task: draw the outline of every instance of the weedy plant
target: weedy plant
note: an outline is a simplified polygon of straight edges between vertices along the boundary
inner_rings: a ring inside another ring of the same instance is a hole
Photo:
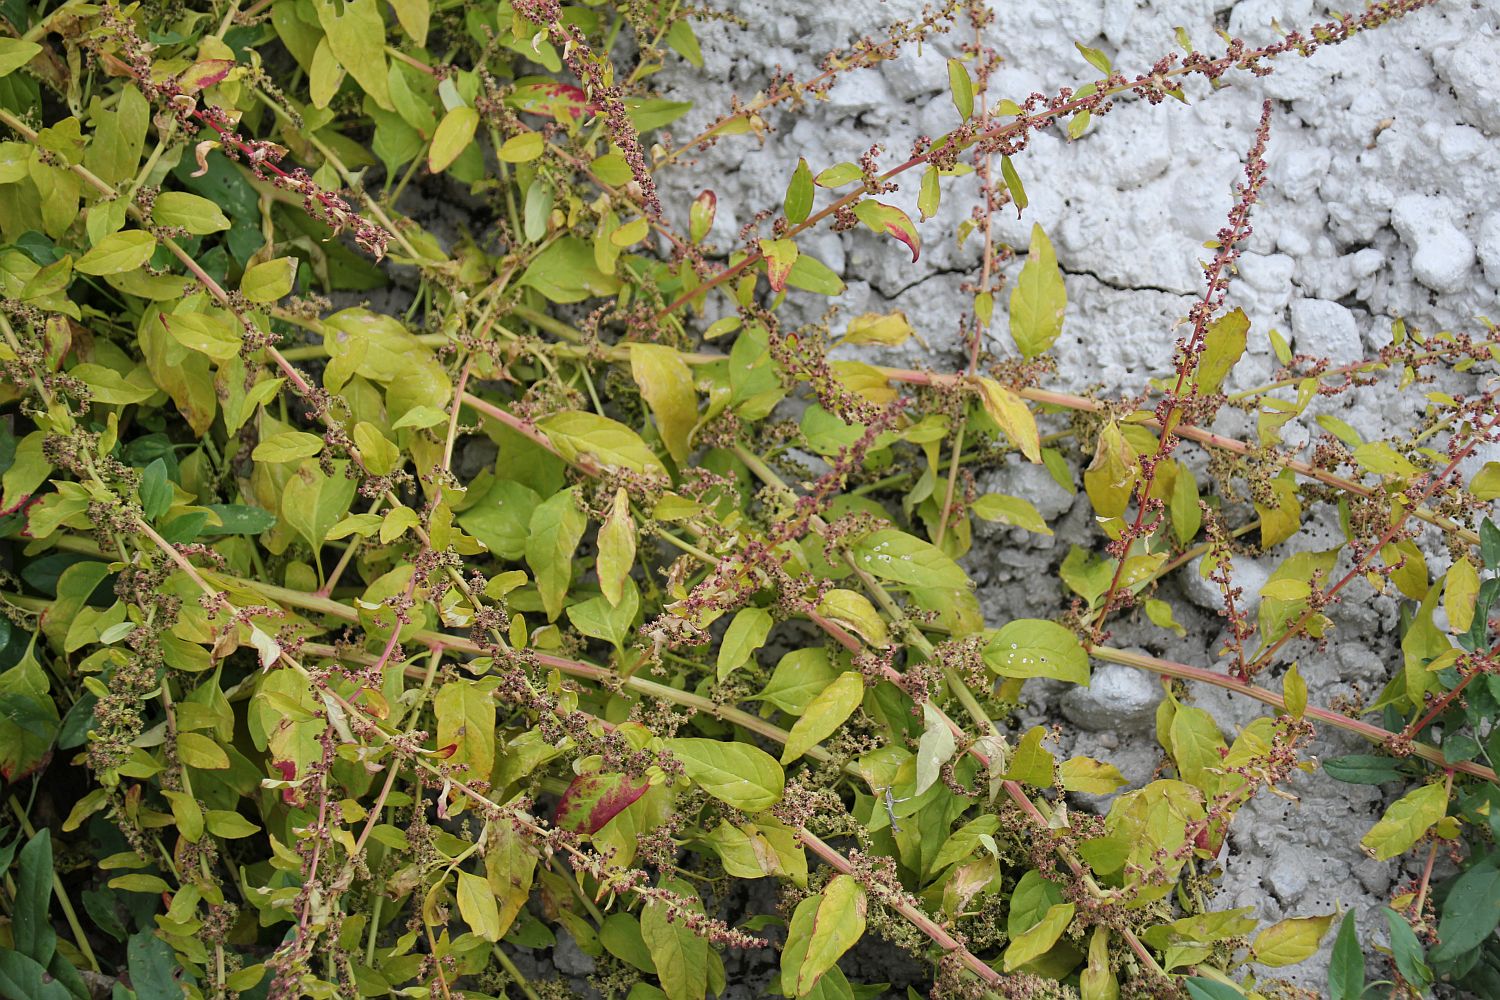
[[[592,959],[598,996],[698,1000],[765,949],[773,994],[829,1000],[880,995],[844,957],[867,936],[928,963],[932,996],[1229,998],[1309,995],[1273,977],[1316,952],[1341,915],[1311,911],[1268,926],[1210,903],[1236,810],[1315,767],[1303,750],[1320,727],[1367,738],[1370,754],[1327,761],[1312,781],[1399,782],[1400,793],[1361,843],[1377,859],[1426,855],[1425,874],[1390,898],[1388,960],[1341,917],[1326,995],[1423,995],[1441,981],[1500,996],[1496,657],[1489,617],[1500,586],[1500,531],[1483,513],[1500,491],[1500,464],[1458,474],[1496,431],[1494,332],[1422,334],[1399,323],[1377,357],[1338,368],[1250,325],[1231,300],[1235,261],[1251,230],[1275,115],[1249,123],[1236,203],[1204,262],[1204,289],[1160,378],[1119,400],[1049,391],[1068,292],[1045,232],[1014,248],[994,237],[993,214],[1027,209],[1025,150],[1037,131],[1106,128],[1115,101],[1187,101],[1190,80],[1226,87],[1428,6],[1392,0],[1256,47],[1225,36],[1128,73],[1081,46],[1099,78],[1049,95],[994,95],[984,5],[950,2],[770,87],[687,140],[664,131],[689,108],[652,93],[652,76],[671,60],[700,64],[694,19],[724,16],[672,2],[397,0],[193,0],[140,4],[0,1],[0,359],[4,365],[0,762],[10,814],[0,995],[7,997],[561,997],[567,982],[525,977],[515,956],[567,936]],[[663,204],[655,180],[717,142],[775,141],[773,125],[843,77],[946,32],[963,53],[949,63],[954,127],[901,159],[810,164],[789,150],[784,204],[740,206],[749,221],[732,247],[707,244],[717,204],[710,177],[691,205]],[[787,296],[839,298],[843,280],[798,242],[819,226],[873,229],[918,256],[923,238],[982,242],[956,371],[873,364],[919,331],[900,313],[791,327],[778,314]],[[1061,563],[1059,620],[984,621],[963,561],[975,518],[1050,532],[1028,498],[979,493],[980,471],[1034,462],[1094,508],[1099,544]],[[1028,677],[1087,684],[1093,659],[1161,676],[1159,775],[1094,812],[1069,796],[1113,794],[1127,783],[1110,763],[1054,755],[1047,730],[1008,727]],[[1291,660],[1337,642],[1329,607],[1360,588],[1400,593],[1408,608],[1400,668],[1369,704],[1320,705]],[[1128,614],[1178,629],[1161,582],[1200,565],[1224,596],[1223,657],[1182,664],[1111,646],[1111,623]],[[1373,441],[1317,409],[1322,398],[1394,386],[1428,400],[1419,425]],[[442,240],[411,214],[418,189],[470,198],[469,229]],[[1227,736],[1192,696],[1206,684],[1264,703],[1268,713]],[[933,232],[882,197],[913,184],[924,221],[946,196],[977,206],[958,233]],[[1223,388],[1251,336],[1271,338],[1280,367],[1248,392]],[[1286,547],[1252,618],[1235,580],[1235,558]],[[1328,549],[1295,542],[1319,508],[1335,509],[1344,536]],[[1237,441],[1210,429],[1226,408],[1255,414],[1255,438]],[[390,311],[348,303],[394,280]],[[1284,443],[1285,428],[1317,419],[1306,448]]]

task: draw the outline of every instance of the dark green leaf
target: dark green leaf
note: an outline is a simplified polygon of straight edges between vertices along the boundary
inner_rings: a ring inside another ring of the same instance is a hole
[[[1357,784],[1379,784],[1403,779],[1407,773],[1399,760],[1388,757],[1354,754],[1323,761],[1324,770],[1331,776],[1340,781]]]
[[[53,857],[49,831],[44,828],[36,833],[19,853],[13,928],[16,949],[44,967],[50,962],[56,946],[56,935],[50,923],[49,913],[53,887]]]
[[[1329,971],[1329,1000],[1360,1000],[1364,990],[1365,976],[1365,960],[1358,939],[1354,913],[1352,910],[1345,914],[1332,950]]]
[[[1391,949],[1399,972],[1410,983],[1420,988],[1432,983],[1432,974],[1424,959],[1424,952],[1419,940],[1406,920],[1394,911],[1387,907],[1384,911],[1390,934]]]
[[[222,521],[220,525],[204,524],[199,530],[199,535],[256,535],[268,530],[276,524],[276,515],[257,507],[241,504],[211,504],[206,506]]]
[[[177,962],[172,948],[149,930],[141,930],[129,939],[127,950],[130,978],[138,1000],[180,1000],[183,992],[174,975],[177,968]]]
[[[148,520],[154,521],[166,513],[170,506],[173,496],[173,491],[165,461],[161,458],[157,458],[148,465],[142,475],[139,491],[142,512]]]
[[[1483,943],[1500,924],[1500,871],[1489,859],[1472,867],[1455,881],[1444,902],[1438,929],[1439,944],[1430,955],[1434,962],[1450,961]]]

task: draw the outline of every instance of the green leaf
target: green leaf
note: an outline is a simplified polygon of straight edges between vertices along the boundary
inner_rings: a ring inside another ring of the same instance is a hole
[[[941,774],[942,766],[950,760],[956,751],[956,741],[954,733],[945,719],[929,702],[923,702],[924,728],[919,742],[916,764],[916,780],[912,795],[921,795],[936,784]]]
[[[666,749],[683,764],[688,777],[711,795],[742,811],[753,813],[766,809],[781,799],[785,780],[781,767],[771,756],[758,748],[744,743],[731,743],[701,738],[675,738],[666,741]]]
[[[180,759],[189,766],[205,770],[223,770],[231,767],[229,758],[224,749],[206,735],[195,732],[179,733],[178,740],[178,751]]]
[[[716,663],[716,677],[721,680],[746,663],[755,652],[763,646],[774,622],[769,612],[761,608],[751,606],[742,609],[735,614],[719,645]]]
[[[967,591],[970,586],[968,577],[953,559],[929,543],[896,529],[884,529],[870,534],[859,540],[851,549],[857,567],[877,577],[914,587],[935,588]]]
[[[1075,634],[1062,626],[1050,621],[1033,619],[1020,619],[1009,623],[996,632],[985,646],[983,657],[987,665],[999,675],[1011,677],[1044,677],[1087,686],[1090,676],[1088,656]]]
[[[28,63],[42,51],[41,45],[14,37],[0,38],[0,77],[5,77]]]
[[[1432,973],[1425,960],[1422,946],[1414,931],[1404,918],[1388,907],[1384,911],[1389,931],[1391,950],[1397,969],[1409,983],[1421,990],[1432,982]]]
[[[959,59],[951,58],[946,62],[952,100],[961,120],[967,121],[972,117],[974,108],[974,86],[968,70]]]
[[[814,698],[791,730],[780,760],[782,766],[796,760],[838,729],[859,706],[863,699],[865,687],[862,675],[855,670],[843,673]]]
[[[525,485],[508,479],[499,479],[479,501],[459,515],[457,520],[464,530],[478,538],[495,555],[504,560],[518,560],[524,556],[530,533],[530,521],[540,502],[539,496]]]
[[[861,168],[855,163],[845,161],[825,169],[816,175],[815,181],[818,186],[830,188],[836,188],[861,179],[863,175]]]
[[[270,512],[254,506],[239,504],[211,504],[206,506],[218,518],[220,523],[216,525],[205,525],[200,530],[200,535],[258,535],[276,525],[276,516]]]
[[[805,996],[812,991],[817,982],[864,934],[866,923],[867,898],[864,888],[849,875],[841,874],[834,877],[824,889],[815,912],[806,951],[797,972],[796,991],[798,996]]]
[[[1009,191],[1013,202],[1016,206],[1018,217],[1029,204],[1028,199],[1021,180],[1013,166],[1009,156],[1002,156],[1001,161],[1002,178],[1006,187]]]
[[[1293,663],[1283,680],[1283,695],[1287,712],[1295,719],[1302,719],[1307,705],[1308,694],[1306,684],[1301,676],[1297,664]]]
[[[794,716],[801,715],[814,697],[838,676],[827,651],[822,648],[791,650],[780,659],[770,680],[760,694],[752,696],[752,700],[763,700]]]
[[[13,933],[15,949],[43,966],[50,963],[55,949],[56,935],[51,926],[49,913],[53,889],[53,855],[49,831],[43,828],[30,838],[19,853],[13,916]]]
[[[812,174],[805,158],[800,158],[786,190],[784,200],[784,212],[788,222],[794,225],[801,224],[809,216],[814,197],[814,183]]]
[[[1500,923],[1500,871],[1491,860],[1487,860],[1473,866],[1454,882],[1443,904],[1438,930],[1439,943],[1430,956],[1433,962],[1443,962],[1458,958],[1487,941]]]
[[[249,300],[256,303],[273,303],[290,294],[294,286],[298,263],[296,257],[286,256],[258,263],[247,269],[240,283],[240,291]]]
[[[1361,1000],[1365,989],[1365,958],[1360,946],[1354,912],[1350,910],[1344,916],[1332,950],[1329,971],[1329,1000]]]
[[[1446,815],[1448,796],[1441,784],[1429,784],[1409,792],[1390,806],[1380,820],[1361,840],[1361,846],[1376,860],[1387,860],[1407,851]]]
[[[1398,760],[1388,757],[1373,755],[1348,755],[1323,761],[1323,769],[1331,776],[1340,781],[1358,784],[1380,784],[1392,781],[1404,781],[1409,775]]]
[[[1067,301],[1064,281],[1051,244],[1040,225],[1033,225],[1029,253],[1010,298],[1010,330],[1017,347],[1025,358],[1035,357],[1047,351],[1061,333]]]
[[[127,946],[128,970],[132,987],[138,1000],[177,1000],[182,994],[182,989],[175,977],[178,965],[172,948],[149,930],[142,930],[131,936]]]
[[[519,281],[521,285],[533,288],[554,303],[572,303],[596,296],[613,295],[621,289],[621,280],[615,276],[605,274],[596,266],[592,245],[570,234],[555,240],[534,257]]]
[[[81,273],[99,276],[116,274],[139,269],[149,260],[157,245],[156,239],[151,233],[140,230],[128,230],[107,235],[74,263],[74,270]]]
[[[320,549],[330,530],[348,511],[356,492],[357,483],[345,474],[348,464],[347,460],[334,460],[332,476],[324,474],[316,461],[304,460],[282,488],[281,519],[308,542],[315,552]]]
[[[787,275],[787,286],[823,295],[834,296],[842,294],[846,286],[842,279],[826,265],[808,254],[800,252]]]
[[[10,1000],[77,1000],[60,979],[54,978],[46,967],[20,951],[0,950],[0,995]]]
[[[15,782],[31,774],[47,760],[61,724],[56,704],[50,693],[48,677],[29,648],[16,665],[0,675],[0,776],[8,782]]]
[[[652,901],[642,908],[640,934],[655,966],[663,991],[670,1000],[703,1000],[707,993],[709,957],[708,939],[692,932],[682,921],[670,921],[666,903]],[[661,887],[689,900],[688,907],[693,912],[702,912],[696,891],[682,880],[663,880]]]
[[[1074,903],[1059,903],[1051,906],[1041,920],[1020,936],[1012,940],[1004,955],[1004,968],[1007,973],[1042,956],[1054,946],[1071,921],[1076,907]]]
[[[498,153],[500,160],[510,163],[524,163],[539,158],[545,150],[545,139],[541,132],[532,131],[513,136],[503,143]]]
[[[173,489],[168,477],[166,461],[159,456],[149,464],[143,472],[138,490],[143,515],[149,520],[154,521],[167,512],[173,499]]]
[[[529,521],[530,533],[525,544],[525,559],[532,570],[548,621],[554,621],[561,612],[572,578],[572,558],[587,526],[587,518],[577,507],[572,488],[555,495],[536,507]]]
[[[317,15],[332,53],[340,65],[352,75],[363,90],[384,110],[395,110],[389,91],[388,70],[385,52],[386,32],[383,15],[384,3],[373,0],[317,0]]]
[[[979,497],[970,508],[975,515],[983,520],[1018,527],[1039,534],[1050,536],[1054,533],[1032,503],[1022,498],[992,493]]]
[[[916,197],[916,211],[921,214],[921,222],[926,222],[938,213],[938,208],[942,203],[942,188],[938,181],[938,167],[930,166],[922,172],[922,183],[921,190]],[[989,326],[989,317],[981,316],[985,324]]]
[[[1191,1000],[1244,1000],[1244,994],[1235,988],[1224,983],[1201,977],[1193,977],[1184,980]]]
[[[194,235],[206,235],[229,229],[232,223],[216,203],[199,195],[176,191],[160,193],[153,204],[151,218],[156,225],[168,227],[179,227]]]
[[[486,941],[497,942],[502,935],[498,907],[488,879],[459,869],[457,873],[457,901],[461,916],[477,936]]]
[[[324,441],[320,436],[300,431],[285,431],[270,436],[262,440],[252,452],[251,457],[256,462],[279,463],[292,462],[317,455],[323,449]]]

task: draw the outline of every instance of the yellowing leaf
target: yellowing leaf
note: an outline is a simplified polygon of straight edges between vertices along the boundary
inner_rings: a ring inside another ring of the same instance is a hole
[[[468,106],[458,106],[448,111],[435,129],[428,158],[428,168],[433,173],[439,173],[448,168],[472,143],[479,121],[478,111]]]
[[[1243,354],[1245,350],[1250,321],[1242,309],[1237,308],[1231,312],[1215,319],[1205,331],[1204,349],[1198,360],[1196,375],[1196,388],[1201,395],[1212,395],[1219,392],[1227,375]]]
[[[1029,358],[1042,354],[1050,348],[1061,332],[1066,306],[1066,289],[1052,246],[1040,225],[1033,226],[1028,256],[1010,298],[1010,328],[1013,339],[1024,357]]]
[[[905,342],[915,332],[903,311],[896,311],[887,314],[865,313],[849,321],[846,331],[838,343],[867,344],[877,344],[887,346],[896,346]]]
[[[610,511],[599,531],[597,568],[601,592],[611,605],[619,606],[626,581],[634,564],[636,553],[636,527],[630,512],[628,495],[623,487],[616,491]]]
[[[1285,919],[1257,934],[1252,945],[1255,961],[1271,967],[1280,967],[1301,962],[1316,953],[1323,937],[1333,922],[1335,914],[1331,913],[1325,916]]]
[[[981,400],[987,414],[1005,433],[1027,459],[1034,463],[1041,462],[1040,440],[1034,417],[1020,396],[991,379],[982,376],[978,379],[981,389]]]
[[[817,982],[863,935],[866,924],[867,899],[864,888],[849,875],[840,874],[830,881],[821,895],[813,921],[811,934],[796,979],[797,996],[805,996],[812,991]]]
[[[1096,512],[1100,517],[1112,518],[1121,516],[1127,509],[1133,492],[1138,463],[1136,452],[1115,422],[1109,422],[1100,433],[1092,462],[1083,473],[1085,489]]]
[[[799,255],[796,243],[792,239],[759,240],[759,249],[766,262],[769,283],[773,291],[781,292],[785,289],[792,269]]]
[[[1403,853],[1411,847],[1446,815],[1448,797],[1441,784],[1429,784],[1409,792],[1392,804],[1382,817],[1360,842],[1367,853],[1378,860],[1387,860]]]
[[[974,515],[984,520],[1019,527],[1032,532],[1050,536],[1053,532],[1033,505],[1025,499],[1001,494],[989,493],[978,498],[970,508]]]
[[[890,644],[888,628],[871,602],[860,593],[843,589],[833,589],[824,594],[817,608],[818,614],[856,632],[872,645],[883,648]]]
[[[665,749],[681,762],[689,778],[711,795],[742,811],[753,813],[767,808],[780,800],[784,787],[784,773],[773,757],[758,748],[745,743],[734,743],[702,738],[676,738],[665,741]]]
[[[1446,574],[1443,595],[1444,606],[1451,632],[1464,633],[1469,631],[1473,621],[1480,582],[1477,571],[1465,554],[1454,562]]]
[[[501,933],[498,906],[488,881],[483,877],[459,870],[457,874],[458,882],[457,897],[460,914],[476,935],[486,941],[495,942],[500,939]]]
[[[698,419],[697,399],[691,370],[678,352],[662,345],[634,343],[629,346],[632,375],[649,407],[668,451],[679,465],[686,462],[690,452],[689,436]]]
[[[296,258],[287,256],[255,264],[246,270],[240,284],[240,291],[249,300],[256,303],[269,303],[277,301],[291,292],[294,285],[298,262]]]
[[[1064,761],[1059,768],[1064,790],[1099,795],[1109,794],[1128,783],[1116,766],[1087,757],[1077,757]]]
[[[634,430],[612,419],[585,411],[564,411],[544,418],[537,423],[565,459],[572,461],[584,455],[591,456],[604,466],[618,466],[637,472],[666,472],[661,462]]]
[[[782,765],[794,761],[838,729],[859,706],[864,696],[864,683],[862,675],[855,671],[847,671],[839,676],[811,701],[801,717],[792,728],[781,758]]]
[[[170,191],[159,194],[152,206],[152,220],[156,225],[182,228],[193,235],[207,235],[230,228],[230,221],[217,204],[204,197],[185,192]]]
[[[75,262],[74,269],[81,273],[101,276],[137,270],[150,258],[156,247],[156,239],[152,234],[141,230],[128,230],[107,235]]]
[[[1058,903],[1051,906],[1039,922],[1011,942],[1004,955],[1004,971],[1010,972],[1021,966],[1042,956],[1055,945],[1073,918],[1075,903]]]

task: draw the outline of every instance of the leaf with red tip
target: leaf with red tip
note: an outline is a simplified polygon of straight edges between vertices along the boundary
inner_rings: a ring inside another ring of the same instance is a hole
[[[855,206],[854,213],[858,219],[875,232],[889,235],[906,245],[912,251],[914,264],[918,259],[920,252],[920,239],[912,222],[905,212],[896,207],[872,200],[866,199]]]
[[[763,240],[759,242],[760,251],[766,260],[769,282],[773,291],[782,292],[786,287],[789,274],[798,257],[798,249],[794,241],[789,239]]]
[[[645,793],[649,786],[646,782],[634,783],[621,773],[595,772],[575,777],[564,793],[558,805],[555,822],[558,827],[580,833],[591,834],[596,832]]]
[[[695,199],[690,208],[690,241],[695,244],[700,243],[708,234],[712,227],[716,212],[716,195],[714,191],[705,188]]]
[[[236,64],[233,59],[208,59],[195,62],[178,78],[179,85],[184,93],[192,94],[223,81]]]

